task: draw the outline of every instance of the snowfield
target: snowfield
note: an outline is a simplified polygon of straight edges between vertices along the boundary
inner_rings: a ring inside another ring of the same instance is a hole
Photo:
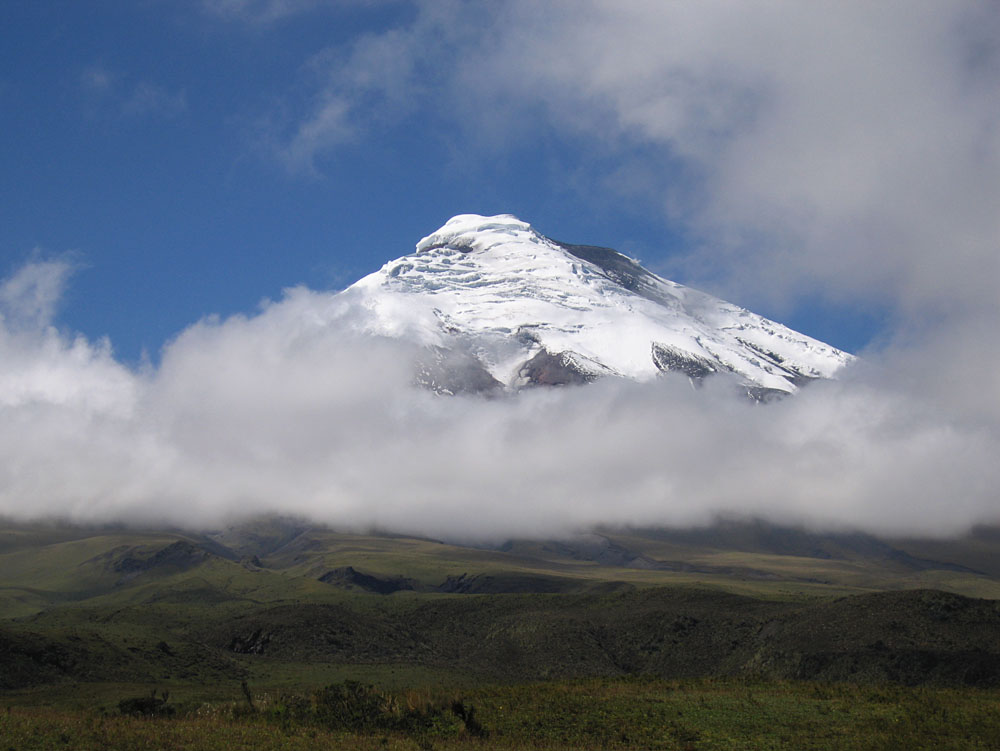
[[[418,243],[414,252],[390,262],[351,286],[344,294],[354,297],[366,311],[364,327],[369,333],[412,340],[439,353],[438,360],[459,361],[506,389],[532,384],[582,382],[607,374],[643,381],[677,370],[697,382],[713,373],[733,373],[747,388],[761,393],[794,392],[809,379],[832,378],[853,356],[737,306],[652,274],[633,260],[608,248],[562,244],[543,236],[526,223],[511,215],[486,216],[458,215]]]

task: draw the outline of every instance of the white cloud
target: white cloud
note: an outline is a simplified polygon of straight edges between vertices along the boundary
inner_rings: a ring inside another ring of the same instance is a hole
[[[757,296],[823,293],[841,301],[885,297],[902,309],[992,300],[1000,268],[996,248],[1000,219],[995,209],[1000,190],[994,177],[1000,169],[1000,109],[995,89],[975,80],[967,59],[982,41],[968,23],[975,15],[994,15],[982,3],[882,2],[878,3],[584,3],[541,11],[527,3],[515,5],[518,33],[506,35],[499,55],[485,62],[481,81],[514,82],[510,95],[543,100],[564,128],[587,129],[597,138],[617,137],[656,145],[687,162],[701,180],[694,196],[672,197],[672,191],[691,191],[691,184],[661,184],[662,193],[707,240],[692,263],[704,275],[732,268],[736,282]]]
[[[316,160],[317,156],[356,139],[357,132],[351,120],[351,105],[336,94],[329,93],[322,96],[322,101],[318,103],[307,119],[295,125],[293,135],[284,143],[279,143],[276,148],[279,159],[289,171],[317,175]]]
[[[898,377],[919,372],[923,396],[967,413],[1000,414],[1000,395],[989,380],[1000,361],[1000,339],[988,333],[1000,318],[1000,180],[1000,14],[985,0],[888,0],[876,3],[774,1],[713,3],[598,0],[541,3],[511,0],[483,7],[421,2],[416,20],[334,57],[336,72],[322,90],[338,92],[339,124],[364,122],[410,108],[433,121],[474,160],[485,140],[513,148],[542,129],[585,143],[587,175],[574,175],[576,186],[622,187],[623,201],[648,200],[701,241],[684,259],[673,259],[672,270],[752,307],[765,303],[774,311],[822,302],[887,311],[891,330],[882,334]],[[356,52],[381,43],[394,50],[392,66]],[[386,90],[402,92],[398,97],[371,96]],[[330,143],[308,152],[322,157]]]
[[[136,398],[134,375],[113,360],[110,344],[106,339],[92,345],[82,337],[65,336],[52,325],[62,295],[75,266],[68,256],[44,261],[38,254],[0,283],[0,410],[34,409],[38,407],[60,413],[66,408],[88,415],[102,413],[121,416],[130,414]],[[12,428],[11,438],[16,441],[19,428]]]
[[[198,322],[167,345],[158,369],[138,374],[114,362],[107,345],[66,338],[51,328],[0,334],[0,514],[24,519],[56,514],[78,520],[164,522],[197,527],[263,511],[293,513],[349,528],[378,528],[456,538],[501,539],[508,536],[558,535],[599,523],[684,524],[706,521],[720,512],[748,513],[826,527],[857,527],[886,532],[958,533],[976,521],[997,520],[995,489],[999,480],[1000,418],[927,399],[928,389],[916,379],[901,385],[873,366],[841,383],[818,384],[778,404],[757,408],[710,384],[695,395],[683,378],[642,385],[608,380],[582,388],[539,390],[501,399],[439,397],[410,385],[416,351],[405,342],[359,337],[355,332],[365,314],[345,296],[299,289],[253,315]]]
[[[68,280],[75,268],[68,256],[51,260],[40,260],[37,252],[34,260],[26,263],[0,284],[0,320],[5,321],[8,329],[43,328],[51,324]]]
[[[422,5],[412,25],[361,35],[346,45],[329,48],[312,58],[304,67],[305,74],[314,80],[315,88],[311,100],[305,104],[300,115],[267,135],[280,162],[293,171],[316,174],[318,164],[336,154],[337,148],[375,130],[391,126],[416,113],[436,119],[454,120],[464,116],[461,112],[444,113],[438,110],[446,102],[442,94],[452,89],[456,66],[460,66],[484,31],[475,25],[487,16],[485,10],[457,0],[439,0]]]
[[[688,277],[723,286],[743,300],[795,303],[821,295],[836,303],[877,303],[907,315],[930,306],[945,311],[991,303],[1000,269],[997,175],[1000,171],[1000,100],[995,83],[1000,67],[995,9],[985,1],[894,0],[876,3],[762,1],[753,3],[662,2],[595,0],[544,3],[514,0],[483,7],[463,3],[421,2],[414,22],[327,52],[311,68],[323,70],[313,106],[285,136],[284,158],[313,167],[346,140],[344,135],[411,114],[436,122],[449,139],[472,136],[464,158],[476,159],[479,133],[493,141],[522,140],[544,127],[585,140],[606,173],[588,182],[605,187],[630,184],[615,167],[631,161],[637,147],[670,165],[651,186],[646,174],[642,183],[663,209],[704,241],[683,267]]]

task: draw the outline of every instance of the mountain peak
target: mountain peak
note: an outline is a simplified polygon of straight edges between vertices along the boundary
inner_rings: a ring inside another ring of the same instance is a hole
[[[453,217],[435,232],[420,240],[416,246],[416,253],[447,247],[465,251],[488,249],[490,244],[512,239],[526,239],[530,236],[540,237],[529,224],[510,214],[487,216],[475,214],[461,214]]]
[[[808,380],[831,377],[852,359],[850,355],[730,303],[657,276],[629,258],[609,248],[561,243],[546,237],[513,215],[484,216],[462,213],[419,242],[414,252],[396,259],[351,287],[352,294],[360,295],[369,314],[367,329],[377,334],[411,339],[437,352],[435,388],[447,369],[462,371],[480,391],[484,385],[517,389],[525,385],[582,383],[605,375],[646,381],[673,372],[699,383],[710,375],[728,373],[757,398],[795,391]],[[470,390],[460,385],[439,388],[444,391]]]

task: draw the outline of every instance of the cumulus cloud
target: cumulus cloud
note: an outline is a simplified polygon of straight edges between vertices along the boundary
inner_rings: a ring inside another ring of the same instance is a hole
[[[777,295],[823,294],[853,302],[884,295],[905,312],[930,305],[946,309],[995,298],[994,281],[1000,273],[995,239],[1000,236],[995,175],[1000,164],[1000,102],[992,84],[1000,63],[995,42],[986,41],[997,26],[995,9],[984,3],[888,2],[872,4],[767,2],[748,4],[590,2],[558,15],[519,4],[512,12],[528,31],[507,37],[482,74],[482,80],[509,81],[547,102],[551,117],[596,134],[655,144],[689,164],[699,182],[662,186],[677,218],[691,223],[707,241],[691,261],[702,274],[733,268],[745,289]]]
[[[921,400],[925,391],[882,382],[882,371],[860,372],[839,383],[816,384],[793,398],[762,408],[736,399],[722,382],[694,393],[683,377],[644,384],[607,380],[586,387],[529,391],[503,398],[439,397],[412,384],[418,352],[405,342],[360,335],[366,316],[347,293],[323,293],[297,288],[250,316],[198,321],[168,344],[157,369],[135,372],[115,362],[107,345],[63,336],[49,326],[0,334],[0,451],[0,514],[17,518],[57,516],[78,521],[161,522],[201,528],[255,513],[284,512],[352,529],[376,528],[454,538],[498,541],[510,536],[561,535],[602,523],[682,525],[707,522],[717,513],[741,513],[832,528],[862,527],[885,532],[960,532],[973,522],[996,519],[994,488],[1000,480],[998,422]],[[38,273],[29,265],[17,276]]]

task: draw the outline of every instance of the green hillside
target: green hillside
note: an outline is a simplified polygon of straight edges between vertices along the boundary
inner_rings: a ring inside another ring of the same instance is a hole
[[[452,685],[596,676],[656,675],[663,678],[746,675],[787,678],[993,684],[999,621],[994,600],[1000,596],[1000,579],[965,564],[980,561],[991,538],[980,531],[969,543],[886,542],[860,535],[819,536],[756,522],[722,523],[703,531],[603,530],[566,540],[510,541],[496,548],[473,547],[399,536],[350,534],[271,517],[209,533],[74,528],[63,525],[6,525],[0,537],[0,688],[19,697],[77,684],[170,685],[175,691],[229,696],[242,681],[281,687],[363,677],[401,686],[425,679]]]
[[[1000,684],[1000,579],[990,556],[1000,552],[1000,536],[981,528],[964,540],[881,540],[865,535],[820,535],[758,522],[723,522],[700,530],[599,530],[562,540],[511,540],[490,548],[393,535],[347,533],[288,519],[266,518],[211,532],[5,524],[0,530],[0,704],[9,707],[0,728],[24,748],[57,748],[51,728],[64,727],[57,737],[111,748],[182,743],[191,748],[221,748],[244,737],[248,747],[299,748],[322,736],[334,747],[375,747],[371,730],[332,729],[319,698],[326,687],[371,686],[388,726],[378,747],[446,747],[467,742],[476,722],[448,708],[473,701],[495,733],[484,748],[751,748],[871,748],[855,742],[890,714],[908,718],[942,748],[963,748],[947,717],[979,717],[983,749],[1000,730],[980,718]],[[95,727],[92,713],[117,717],[122,706],[169,709],[171,718],[136,726],[125,716]],[[440,696],[433,708],[407,709],[417,696]],[[800,745],[821,730],[823,743]]]

